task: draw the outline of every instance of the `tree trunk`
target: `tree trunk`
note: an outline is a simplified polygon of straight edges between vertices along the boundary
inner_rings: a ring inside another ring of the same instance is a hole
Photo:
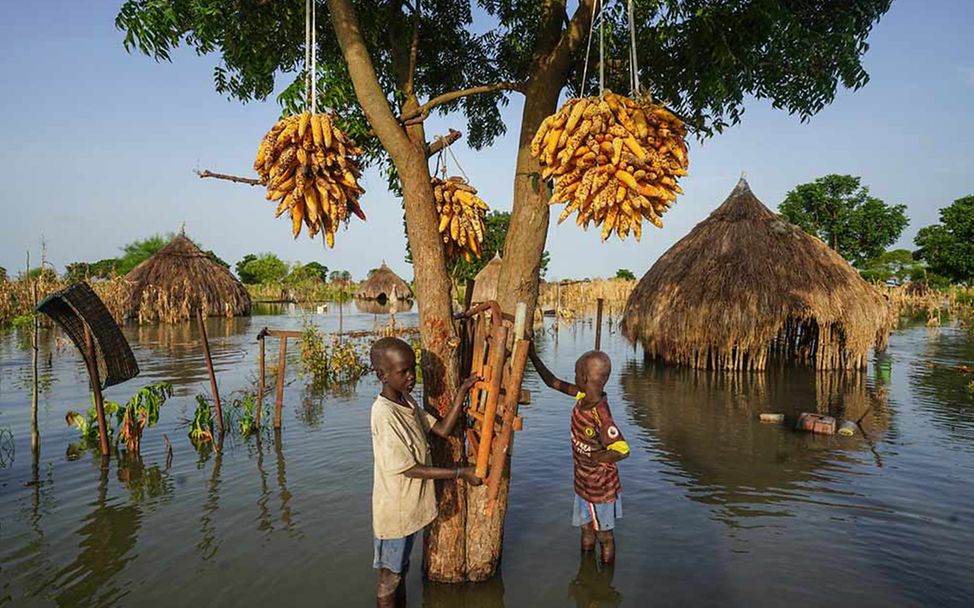
[[[517,303],[525,302],[528,312],[528,323],[532,325],[538,297],[540,262],[544,249],[549,221],[548,187],[540,178],[540,164],[530,154],[530,143],[544,119],[556,110],[559,97],[570,72],[572,57],[590,26],[593,0],[581,0],[567,28],[563,30],[564,2],[546,2],[535,50],[535,61],[525,89],[514,185],[513,206],[509,230],[506,236],[497,299],[505,314],[513,314]],[[486,511],[486,487],[467,489],[467,566],[469,580],[483,580],[495,574],[500,560],[510,481],[510,458],[508,456],[494,510],[489,515]]]
[[[449,276],[439,234],[422,124],[404,129],[397,120],[380,85],[359,27],[357,16],[349,0],[328,0],[330,16],[352,79],[357,98],[377,136],[396,167],[402,187],[408,241],[413,255],[415,285],[423,350],[421,359],[425,407],[442,415],[449,409],[457,383],[458,369],[457,349],[459,342],[453,323]],[[427,531],[424,563],[427,575],[432,581],[461,582],[465,580],[465,496],[458,481],[440,481],[437,486],[439,516]],[[456,467],[463,446],[457,435],[448,441],[436,441],[433,446],[434,465]],[[406,105],[416,103],[411,98]]]

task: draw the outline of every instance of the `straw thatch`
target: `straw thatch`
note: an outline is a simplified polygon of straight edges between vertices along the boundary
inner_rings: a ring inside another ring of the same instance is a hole
[[[361,286],[355,296],[360,299],[381,301],[390,300],[411,300],[413,296],[409,285],[397,275],[383,262]]]
[[[629,297],[622,323],[623,334],[631,340],[641,342],[648,357],[699,368],[728,369],[764,369],[769,358],[798,361],[822,369],[865,367],[868,348],[886,339],[888,304],[880,293],[863,279],[844,259],[818,239],[807,234],[770,211],[753,194],[743,178],[725,202],[670,249],[649,270]]]
[[[483,302],[496,300],[498,284],[502,265],[502,260],[498,252],[477,274],[474,279],[474,288],[471,302]]]
[[[157,320],[171,322],[186,320],[200,308],[205,316],[221,316],[228,317],[249,315],[251,300],[246,289],[227,269],[211,260],[190,239],[180,234],[153,256],[139,265],[125,276],[126,293],[123,305],[123,317],[127,319],[136,318],[141,322]]]

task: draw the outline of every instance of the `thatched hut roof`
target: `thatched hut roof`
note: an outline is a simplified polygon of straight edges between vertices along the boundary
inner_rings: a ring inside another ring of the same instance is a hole
[[[388,300],[411,300],[413,296],[409,285],[397,275],[383,262],[361,286],[355,296],[362,299],[379,301]]]
[[[497,299],[497,290],[502,264],[502,260],[498,252],[476,275],[472,297],[472,302],[484,302]]]
[[[623,333],[632,341],[640,341],[649,357],[700,368],[764,369],[769,355],[798,360],[821,369],[865,367],[867,350],[879,340],[884,342],[887,331],[888,304],[880,293],[863,279],[837,252],[770,211],[754,195],[743,178],[724,203],[669,250],[646,273],[628,299],[622,323]]]
[[[214,262],[189,239],[181,234],[150,258],[139,265],[125,276],[126,290],[123,312],[124,318],[137,318],[141,321],[157,320],[171,322],[188,319],[201,306],[205,316],[223,316],[228,317],[246,315],[250,312],[251,300],[245,287],[224,267]]]

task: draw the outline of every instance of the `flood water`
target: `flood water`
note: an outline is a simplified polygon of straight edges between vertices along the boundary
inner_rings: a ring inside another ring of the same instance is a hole
[[[974,604],[974,396],[968,387],[974,376],[956,368],[974,363],[974,340],[957,327],[929,330],[921,326],[895,332],[888,348],[864,373],[824,374],[792,369],[756,374],[725,374],[663,368],[647,363],[613,330],[602,336],[614,366],[608,392],[615,417],[632,448],[632,457],[620,464],[625,516],[618,524],[618,564],[604,569],[578,551],[578,531],[571,527],[572,477],[568,435],[570,400],[545,389],[530,369],[526,381],[534,403],[522,408],[525,426],[515,439],[513,479],[501,575],[486,584],[457,586],[423,583],[417,567],[408,578],[409,606],[643,606],[650,605],[749,606],[969,606]],[[15,449],[0,441],[0,606],[267,606],[367,606],[373,604],[369,408],[378,387],[371,377],[336,392],[309,391],[297,372],[297,347],[290,345],[282,434],[226,439],[221,454],[200,456],[187,439],[185,423],[195,408],[195,396],[210,390],[194,326],[124,328],[143,371],[138,378],[106,391],[106,398],[122,402],[148,381],[168,380],[177,387],[157,426],[145,431],[142,464],[113,462],[103,473],[96,454],[68,449],[79,435],[63,421],[66,410],[87,407],[87,379],[73,346],[42,335],[41,451],[36,467],[31,456],[29,424],[29,351],[16,331],[0,336],[0,428],[12,431]],[[207,326],[223,401],[252,386],[257,370],[257,334],[260,328],[298,329],[304,316],[328,331],[338,328],[335,304],[325,314],[303,315],[299,310],[232,320],[210,319]],[[854,438],[813,436],[756,420],[758,412],[819,412],[862,420]],[[537,349],[557,374],[568,378],[575,358],[594,343],[592,326],[582,323],[538,336]],[[344,329],[368,329],[389,319],[352,310],[343,311]],[[397,314],[397,324],[415,325],[415,312]],[[175,456],[167,467],[163,435],[171,440]],[[268,341],[268,360],[272,370],[278,345]]]

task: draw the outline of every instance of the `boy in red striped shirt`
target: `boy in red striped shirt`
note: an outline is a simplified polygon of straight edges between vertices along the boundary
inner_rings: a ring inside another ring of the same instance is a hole
[[[574,471],[575,500],[572,524],[581,528],[581,547],[584,552],[594,550],[597,539],[601,547],[601,555],[603,563],[613,563],[615,554],[614,535],[615,520],[622,517],[621,486],[616,463],[629,456],[629,447],[613,419],[604,389],[611,372],[611,359],[602,351],[588,351],[577,360],[575,366],[575,383],[557,379],[538,357],[532,345],[528,355],[546,385],[574,398],[576,403],[572,410],[571,423],[571,437]]]

